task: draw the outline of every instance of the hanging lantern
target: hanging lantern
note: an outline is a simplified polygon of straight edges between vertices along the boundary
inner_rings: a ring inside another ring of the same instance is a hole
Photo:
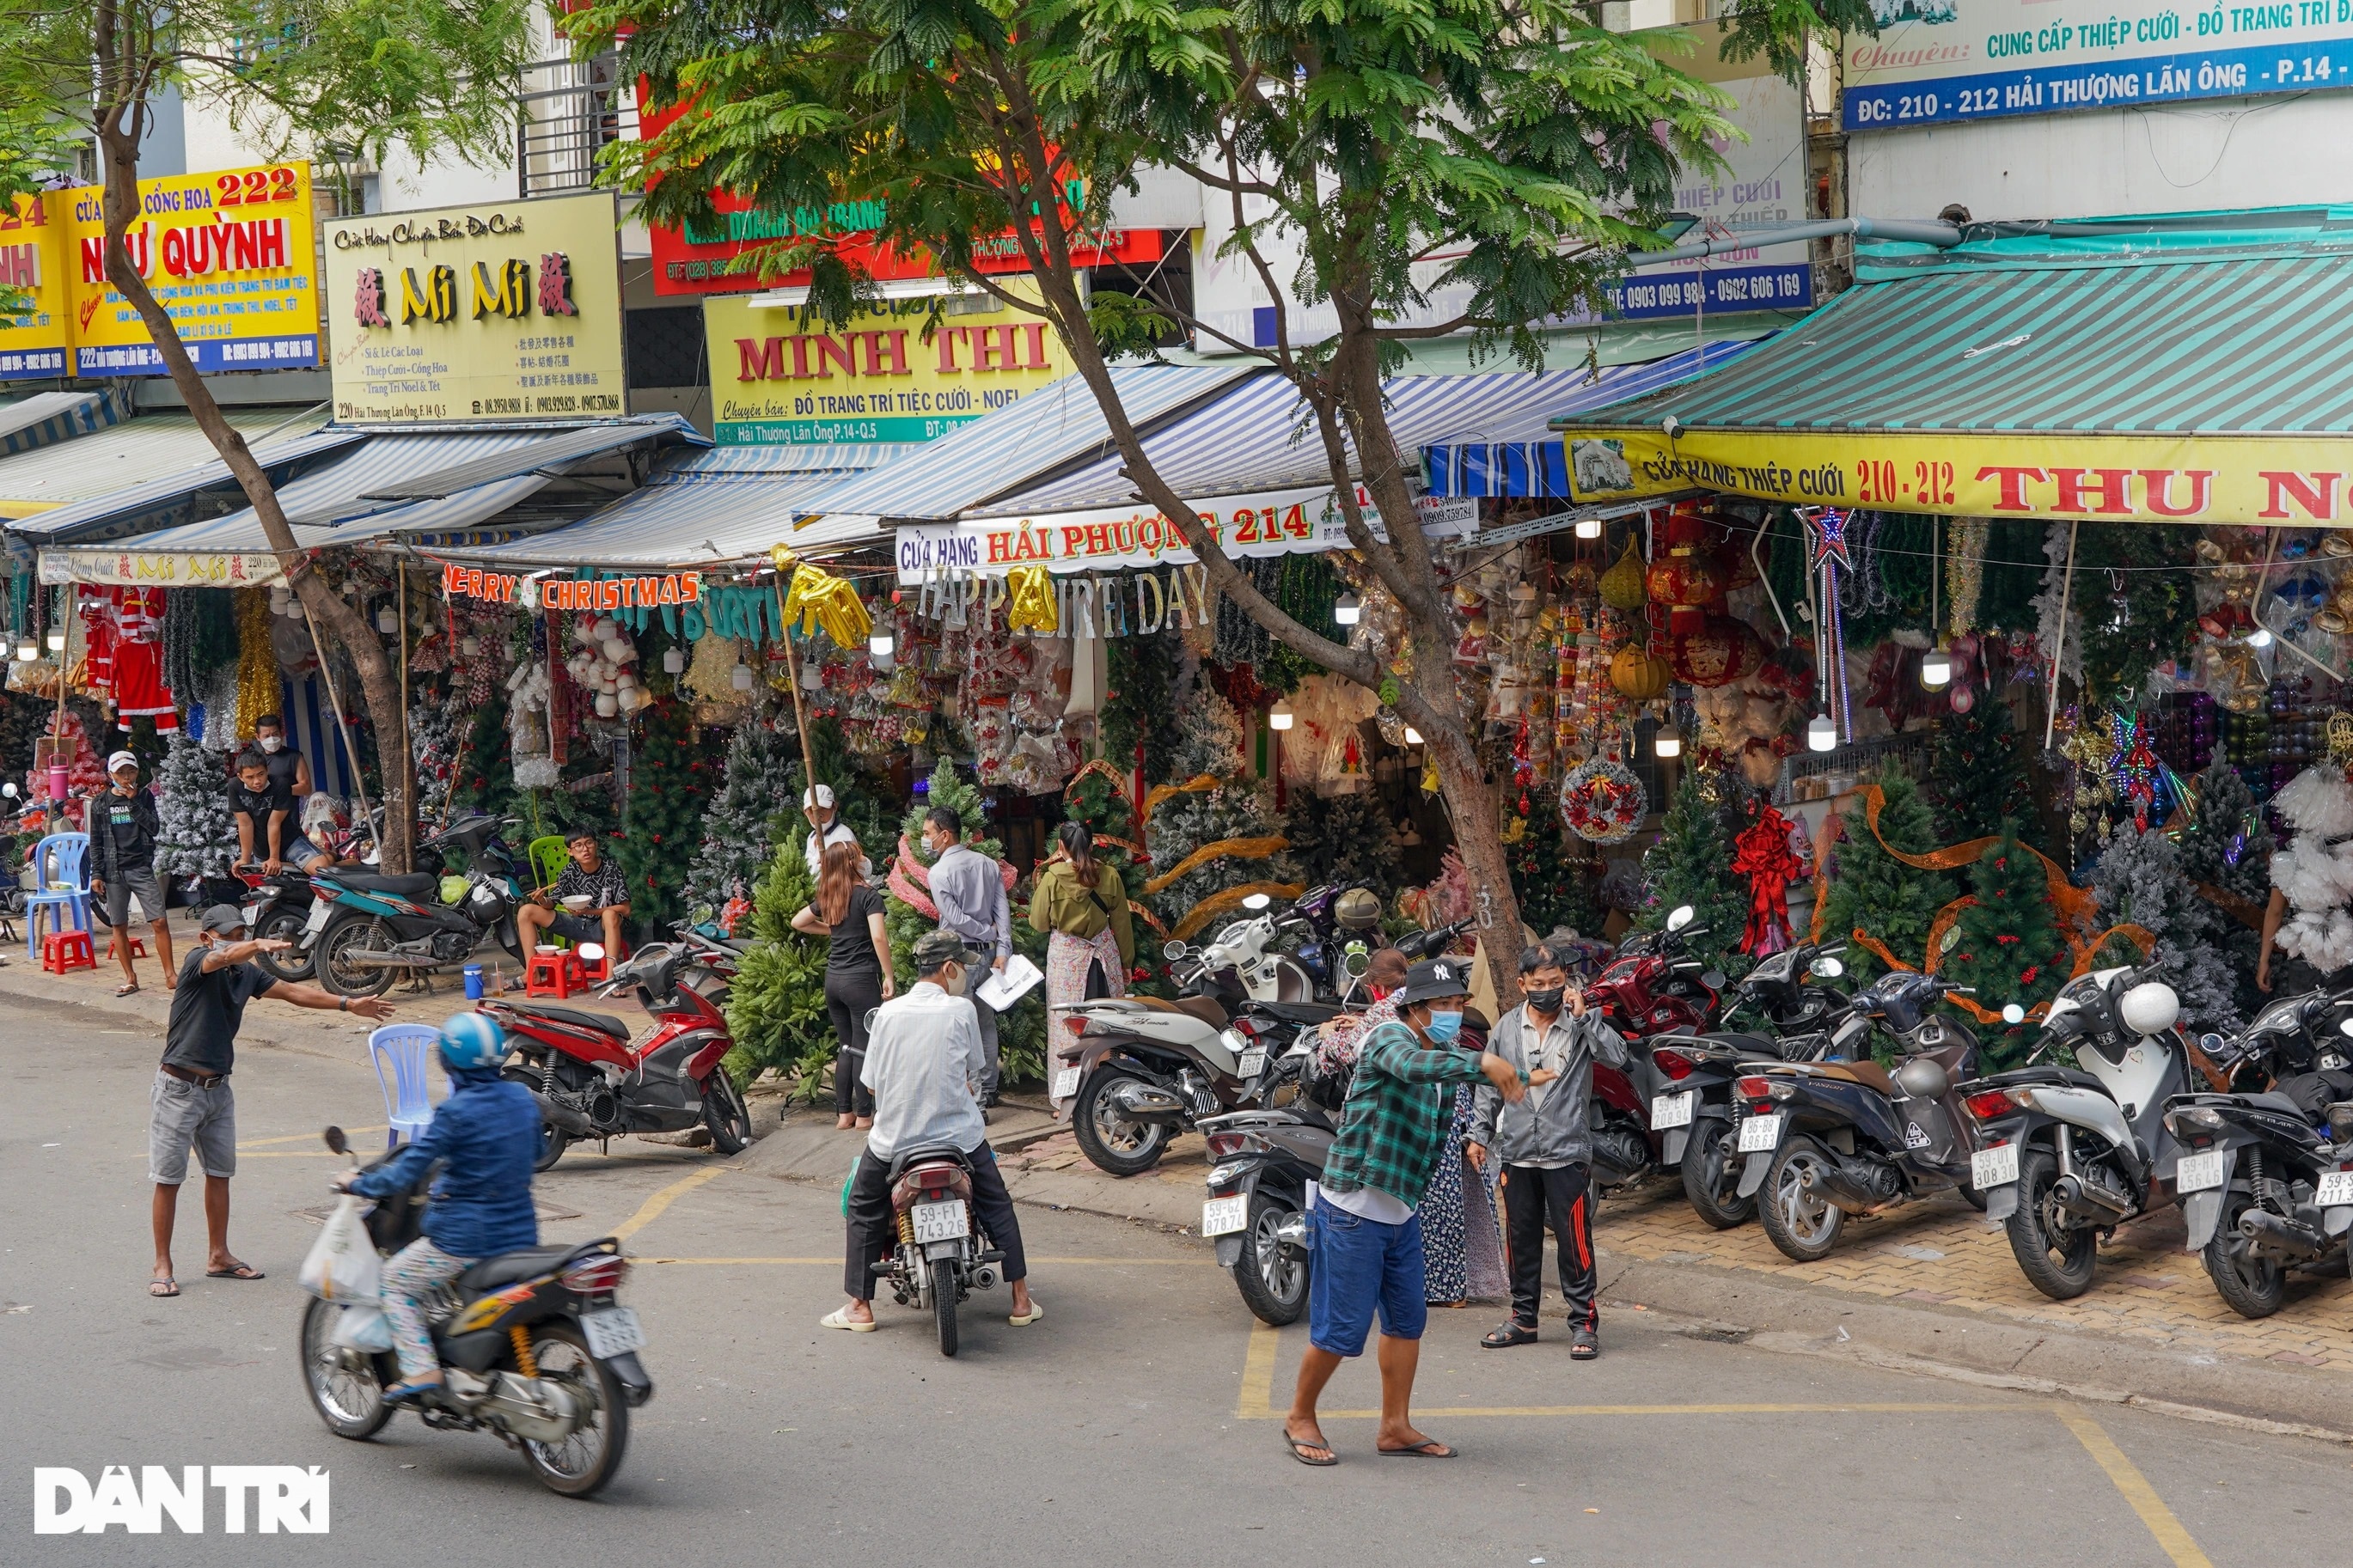
[[[1714,688],[1729,685],[1757,671],[1763,665],[1766,649],[1755,632],[1745,624],[1726,616],[1704,617],[1693,631],[1669,639],[1673,678],[1696,687]]]
[[[1611,683],[1621,695],[1631,700],[1643,701],[1656,698],[1663,692],[1670,676],[1667,664],[1637,645],[1630,644],[1615,654],[1610,665]]]
[[[383,635],[388,637],[397,634],[399,628],[399,619],[396,612],[390,605],[379,608],[376,618],[377,630]]]
[[[754,688],[754,675],[748,664],[739,662],[731,672],[731,688],[737,692],[749,692]]]
[[[1651,601],[1669,607],[1669,629],[1680,632],[1696,628],[1709,606],[1720,601],[1726,589],[1727,574],[1712,553],[1691,544],[1677,545],[1651,565],[1646,575],[1646,591]]]
[[[686,667],[686,657],[683,650],[675,646],[665,650],[663,657],[663,666],[665,672],[673,675],[681,674]]]
[[[1640,609],[1647,600],[1646,575],[1643,562],[1630,535],[1619,561],[1601,575],[1598,585],[1603,601],[1613,608],[1629,612]]]

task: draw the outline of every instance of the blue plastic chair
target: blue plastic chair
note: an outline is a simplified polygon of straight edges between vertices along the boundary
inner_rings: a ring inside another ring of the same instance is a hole
[[[437,1027],[415,1024],[393,1024],[377,1028],[369,1036],[369,1047],[387,1110],[387,1149],[396,1147],[405,1134],[412,1142],[430,1126],[435,1111],[429,1097],[428,1066],[440,1034]]]
[[[69,913],[73,930],[90,931],[91,924],[91,895],[84,867],[90,841],[87,833],[68,832],[46,836],[34,852],[35,889],[27,895],[26,915],[28,960],[38,957],[41,911],[45,907],[58,911],[53,930],[66,931],[65,919]]]

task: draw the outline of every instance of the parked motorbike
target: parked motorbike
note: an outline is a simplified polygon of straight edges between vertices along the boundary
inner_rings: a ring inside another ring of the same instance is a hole
[[[1736,1083],[1736,1150],[1747,1157],[1737,1192],[1743,1198],[1763,1193],[1758,1210],[1768,1237],[1783,1254],[1800,1263],[1819,1260],[1835,1247],[1848,1215],[1873,1213],[1951,1188],[1982,1203],[1969,1189],[1971,1128],[1956,1093],[1956,1083],[1974,1075],[1978,1043],[1968,1026],[1932,1012],[1948,990],[1930,975],[1898,971],[1883,976],[1855,995],[1854,1010],[1885,1031],[1906,1059],[1892,1073],[1871,1060],[1760,1063]]]
[[[318,906],[308,875],[289,866],[274,875],[248,869],[238,874],[248,889],[243,908],[248,929],[255,939],[287,941],[290,945],[283,952],[257,953],[254,963],[275,979],[297,983],[310,980],[315,972],[316,946],[305,947],[301,941],[313,908]]]
[[[1705,1029],[1715,1016],[1724,976],[1686,955],[1685,942],[1705,931],[1693,924],[1694,910],[1688,904],[1672,910],[1662,931],[1631,937],[1585,991],[1587,1003],[1630,1044],[1630,1064],[1625,1069],[1597,1060],[1593,1066],[1590,1107],[1593,1182],[1604,1192],[1639,1185],[1669,1163],[1662,1153],[1662,1138],[1650,1121],[1653,1100],[1665,1086],[1641,1043],[1645,1037],[1668,1031],[1688,1035]]]
[[[1988,1198],[1987,1216],[2005,1223],[2013,1254],[2030,1283],[2052,1300],[2071,1300],[2091,1287],[2100,1244],[2118,1225],[2169,1202],[2180,1148],[2164,1123],[2165,1107],[2191,1083],[2189,1047],[2178,1027],[2179,997],[2149,970],[2117,967],[2085,973],[2068,982],[2054,998],[2035,1051],[2026,1066],[1962,1083],[1957,1091],[1978,1132],[1970,1181]],[[2075,1068],[2049,1065],[2041,1059],[2062,1047],[2073,1050]]]
[[[585,1498],[614,1477],[626,1452],[629,1412],[649,1401],[654,1388],[637,1354],[645,1341],[634,1310],[617,1304],[617,1293],[629,1268],[614,1237],[579,1244],[543,1246],[480,1259],[442,1289],[427,1310],[432,1339],[443,1373],[443,1389],[415,1407],[425,1425],[438,1430],[491,1430],[521,1451],[540,1482],[562,1495]],[[394,1413],[382,1393],[400,1379],[396,1355],[353,1343],[351,1305],[312,1298],[306,1302],[300,1331],[305,1388],[322,1420],[337,1436],[362,1441],[379,1432]],[[410,1190],[377,1201],[364,1219],[377,1250],[387,1258],[417,1238],[429,1175]],[[342,1129],[329,1127],[324,1141],[339,1155],[351,1151]]]
[[[1208,1118],[1201,1123],[1211,1163],[1200,1234],[1215,1242],[1218,1263],[1229,1270],[1246,1306],[1259,1320],[1278,1327],[1295,1321],[1304,1310],[1310,1277],[1304,1219],[1307,1184],[1319,1180],[1336,1131],[1333,1116],[1303,1097],[1281,1109],[1259,1109]]]
[[[1004,1256],[978,1228],[973,1213],[971,1170],[966,1155],[945,1144],[902,1150],[892,1159],[890,1178],[897,1239],[892,1258],[877,1270],[899,1304],[934,1310],[941,1354],[953,1358],[958,1352],[957,1308],[973,1289],[989,1289],[997,1280]]]
[[[629,1025],[607,1014],[529,1000],[486,998],[477,1005],[507,1030],[512,1048],[502,1075],[533,1089],[539,1101],[543,1131],[536,1170],[551,1168],[572,1141],[706,1128],[717,1154],[734,1155],[750,1141],[750,1114],[740,1091],[719,1063],[733,1044],[723,1016],[711,998],[681,980],[687,954],[676,945],[650,944],[617,967],[597,994],[608,997],[632,990],[654,1021],[645,1038],[632,1042]],[[594,944],[584,944],[583,954],[595,958]]]
[[[312,959],[319,983],[330,992],[350,996],[381,995],[399,974],[426,973],[469,959],[487,941],[495,940],[520,965],[523,957],[515,912],[526,874],[501,836],[501,821],[477,813],[456,822],[418,846],[430,854],[463,853],[467,890],[453,905],[439,900],[439,879],[427,873],[389,875],[351,868],[320,871],[310,879],[315,901],[292,960]]]

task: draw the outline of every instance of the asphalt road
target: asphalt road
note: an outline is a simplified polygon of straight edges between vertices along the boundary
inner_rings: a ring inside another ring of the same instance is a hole
[[[1201,1243],[1063,1212],[1024,1213],[1042,1325],[1011,1329],[1001,1289],[966,1305],[963,1356],[939,1357],[925,1317],[884,1304],[885,1332],[850,1337],[815,1326],[839,1298],[838,1196],[696,1152],[631,1142],[571,1153],[540,1187],[550,1240],[629,1230],[640,1265],[624,1292],[646,1321],[656,1399],[636,1414],[626,1467],[596,1501],[555,1499],[493,1437],[427,1432],[405,1415],[367,1445],[328,1435],[303,1398],[293,1345],[302,1299],[293,1282],[333,1164],[312,1142],[321,1124],[380,1125],[381,1099],[353,1027],[324,1025],[303,1049],[248,1049],[238,1068],[242,1152],[232,1245],[271,1277],[257,1285],[205,1279],[195,1214],[183,1213],[179,1300],[150,1300],[144,1144],[155,1036],[92,1030],[23,1006],[0,1016],[0,1562],[13,1563],[419,1563],[705,1561],[881,1565],[1346,1562],[1353,1564],[1658,1563],[2166,1565],[2350,1561],[2344,1503],[2353,1456],[2332,1445],[2026,1396],[1692,1338],[1656,1314],[1609,1310],[1600,1362],[1573,1365],[1560,1340],[1504,1353],[1476,1348],[1491,1311],[1436,1312],[1425,1350],[1419,1419],[1463,1457],[1378,1465],[1370,1448],[1377,1383],[1368,1361],[1343,1370],[1327,1402],[1342,1466],[1311,1472],[1286,1457],[1278,1422],[1304,1333],[1257,1329]],[[205,1536],[35,1535],[31,1517],[35,1466],[324,1465],[332,1477],[332,1538],[225,1533],[216,1495]]]

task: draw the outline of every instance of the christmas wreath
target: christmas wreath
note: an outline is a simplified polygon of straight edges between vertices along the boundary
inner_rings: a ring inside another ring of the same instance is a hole
[[[1639,778],[1621,762],[1598,756],[1577,766],[1563,783],[1560,808],[1565,825],[1581,838],[1596,844],[1618,843],[1631,837],[1648,810],[1647,795]]]

